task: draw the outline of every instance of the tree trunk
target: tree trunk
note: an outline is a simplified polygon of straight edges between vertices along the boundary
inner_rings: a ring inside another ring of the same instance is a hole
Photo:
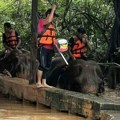
[[[32,84],[36,82],[36,71],[37,73],[36,69],[37,71],[36,66],[37,51],[37,14],[38,0],[32,0],[32,17],[31,30],[31,34],[32,32],[31,37],[31,47],[30,45],[31,49],[30,47],[31,55],[31,64],[30,73],[30,77],[29,84]]]
[[[117,62],[118,61],[116,55],[113,53],[116,52],[118,47],[120,47],[120,0],[113,0],[114,6],[115,15],[115,19],[113,27],[111,36],[110,40],[109,55],[109,61],[112,62]]]
[[[113,0],[114,6],[115,15],[115,19],[113,27],[111,36],[110,40],[109,53],[109,62],[115,62],[120,64],[120,60],[119,56],[114,53],[117,52],[117,48],[119,48],[120,46],[120,0]],[[119,68],[114,67],[111,69],[110,67],[109,71],[109,75],[108,73],[109,77],[109,83],[107,84],[111,85],[108,87],[115,89],[118,84],[119,86],[120,81],[118,81],[120,78],[119,74],[120,72]]]

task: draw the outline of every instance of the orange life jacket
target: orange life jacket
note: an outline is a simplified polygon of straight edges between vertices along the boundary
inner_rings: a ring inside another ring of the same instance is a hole
[[[11,33],[5,33],[6,37],[6,42],[8,46],[14,49],[14,47],[15,49],[18,43],[16,34],[14,30],[13,29]]]
[[[42,44],[45,45],[43,44],[48,45],[57,44],[57,41],[55,35],[56,37],[56,32],[55,27],[51,24],[49,24],[45,29],[45,31],[39,35],[38,36],[38,45]]]
[[[74,38],[74,44],[71,51],[73,56],[76,58],[81,58],[81,56],[87,52],[87,48],[85,43],[81,42],[83,41],[78,39],[80,38]],[[76,39],[76,40],[75,41],[75,39]]]

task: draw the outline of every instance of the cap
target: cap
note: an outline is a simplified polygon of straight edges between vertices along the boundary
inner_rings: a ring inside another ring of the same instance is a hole
[[[46,12],[46,16],[51,13],[51,10],[53,9],[48,9]],[[54,16],[57,17],[59,17],[59,15],[54,12]]]

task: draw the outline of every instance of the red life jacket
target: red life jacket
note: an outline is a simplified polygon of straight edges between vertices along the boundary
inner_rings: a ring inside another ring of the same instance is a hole
[[[14,30],[13,29],[11,33],[5,33],[6,38],[6,42],[8,46],[14,49],[14,47],[15,49],[18,43],[16,34]]]
[[[40,35],[38,35],[38,45],[42,44],[45,45],[43,44],[48,45],[56,44],[57,43],[56,36],[55,38],[56,34],[55,27],[51,24],[50,23]]]
[[[74,38],[74,44],[71,51],[73,56],[76,58],[81,58],[81,56],[87,52],[87,48],[85,43],[81,42],[83,41],[78,38]]]

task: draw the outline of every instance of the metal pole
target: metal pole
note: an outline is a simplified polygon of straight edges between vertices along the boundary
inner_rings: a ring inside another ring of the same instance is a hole
[[[54,46],[58,49],[57,50],[63,59],[66,64],[66,65],[70,65],[69,64],[64,56],[59,50],[57,46],[57,45]]]

